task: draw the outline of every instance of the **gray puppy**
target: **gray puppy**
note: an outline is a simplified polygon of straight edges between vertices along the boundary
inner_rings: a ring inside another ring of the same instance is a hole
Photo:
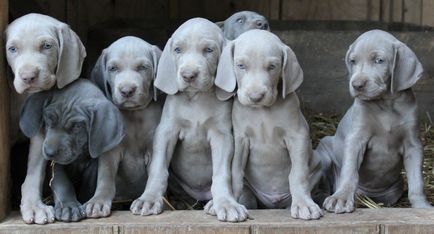
[[[318,181],[320,174],[320,160],[313,158],[308,125],[300,110],[298,98],[295,91],[303,81],[303,72],[293,51],[276,36],[269,32],[257,29],[246,32],[226,46],[223,51],[217,71],[216,82],[217,86],[228,92],[236,92],[237,96],[234,102],[232,113],[232,118],[235,141],[235,152],[232,167],[232,185],[235,197],[250,208],[257,208],[257,202],[265,208],[284,208],[291,207],[291,214],[293,218],[310,219],[319,219],[322,215],[322,210],[312,199],[310,193],[314,184]],[[223,99],[228,97],[218,95]]]
[[[94,84],[86,80],[79,80],[62,89],[41,92],[29,96],[24,105],[20,118],[20,128],[27,137],[32,137],[38,134],[43,135],[42,146],[43,159],[55,162],[51,186],[55,203],[55,216],[57,220],[66,221],[77,221],[85,217],[79,200],[84,201],[92,196],[95,187],[97,164],[96,158],[108,152],[120,143],[124,135],[122,118],[116,107],[106,99],[103,93]],[[82,183],[78,198],[75,190],[76,182]]]
[[[351,212],[355,209],[354,198],[356,192],[367,195],[375,201],[390,205],[396,203],[403,193],[403,183],[401,172],[403,165],[407,173],[408,181],[408,196],[413,208],[426,208],[431,207],[425,196],[423,189],[424,184],[422,174],[423,148],[418,135],[417,106],[415,98],[411,88],[422,76],[423,68],[413,51],[390,34],[380,30],[372,30],[361,35],[348,49],[345,60],[350,75],[349,84],[350,93],[356,99],[339,124],[335,135],[323,138],[315,152],[319,157],[323,158],[333,188],[334,194],[327,198],[323,205],[326,210],[337,213]]]
[[[251,11],[241,11],[235,13],[224,21],[216,22],[217,25],[223,30],[225,38],[230,39],[228,40],[233,40],[243,33],[249,30],[254,29],[261,29],[265,30],[270,31],[269,23],[265,17],[255,12]]]
[[[98,191],[105,191],[94,195],[96,196],[86,204],[86,212],[88,217],[96,218],[110,215],[111,199],[135,199],[144,191],[147,179],[147,166],[151,159],[153,138],[155,130],[160,120],[162,109],[162,101],[157,102],[157,92],[153,85],[161,52],[159,48],[148,43],[139,38],[128,36],[120,39],[111,44],[108,48],[104,49],[92,72],[91,78],[104,92],[107,96],[120,110],[126,130],[126,136],[119,146],[117,153],[103,159],[110,167],[105,169],[114,172],[100,177]],[[116,188],[115,190],[102,188]]]

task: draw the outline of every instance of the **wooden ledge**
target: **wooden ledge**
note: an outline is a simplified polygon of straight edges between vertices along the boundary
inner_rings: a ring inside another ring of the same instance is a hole
[[[301,233],[388,233],[434,233],[434,209],[387,208],[382,209],[358,209],[355,213],[339,215],[328,213],[321,220],[307,221],[299,220],[290,218],[289,210],[251,210],[250,214],[255,219],[240,223],[231,223],[219,222],[215,217],[207,215],[202,211],[166,211],[160,215],[143,217],[133,215],[128,211],[116,211],[109,218],[93,219],[88,219],[75,223],[66,223],[58,222],[46,225],[28,225],[23,222],[18,212],[14,212],[0,224],[0,233],[75,233],[79,232],[84,233],[226,233]]]

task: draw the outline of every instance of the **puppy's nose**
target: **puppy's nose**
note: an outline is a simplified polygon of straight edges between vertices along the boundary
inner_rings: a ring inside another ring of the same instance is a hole
[[[251,101],[256,103],[261,101],[264,97],[265,96],[265,92],[252,92],[254,93],[250,93],[248,96],[250,100]]]
[[[357,91],[362,91],[364,88],[366,84],[366,80],[354,80],[351,84],[353,88]]]
[[[30,84],[35,81],[39,74],[39,70],[35,69],[28,71],[23,71],[19,72],[19,75],[21,79],[22,79],[24,83],[29,84]]]
[[[57,154],[59,152],[55,149],[53,149],[49,147],[44,147],[44,153],[47,159],[49,159],[49,160],[54,158]]]
[[[128,98],[133,96],[137,88],[136,86],[124,86],[126,87],[121,87],[120,86],[119,91],[122,97]]]
[[[185,82],[190,82],[194,80],[197,76],[198,75],[198,71],[182,71],[181,74],[182,77]]]
[[[268,24],[262,20],[257,20],[256,23],[257,28],[260,29],[266,29],[268,28]]]

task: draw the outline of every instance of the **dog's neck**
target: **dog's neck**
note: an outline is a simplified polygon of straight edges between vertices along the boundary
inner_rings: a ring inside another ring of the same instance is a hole
[[[214,85],[209,88],[210,89],[202,90],[185,90],[181,92],[181,94],[187,97],[189,98],[187,99],[192,99],[197,96],[199,95],[216,96],[216,90]]]
[[[370,106],[374,106],[382,110],[397,110],[398,106],[402,108],[402,103],[415,103],[415,97],[410,87],[409,89],[397,92],[391,93],[393,92],[386,93],[388,94],[383,95],[379,98],[374,100],[367,100],[355,99],[359,102],[365,105]]]

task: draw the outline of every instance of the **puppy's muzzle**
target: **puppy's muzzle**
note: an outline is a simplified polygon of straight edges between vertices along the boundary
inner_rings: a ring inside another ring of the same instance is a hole
[[[365,89],[367,81],[368,80],[362,79],[357,79],[353,81],[352,80],[351,84],[354,90],[359,91],[357,92],[361,92]]]
[[[122,97],[126,98],[130,98],[130,97],[134,96],[135,93],[137,89],[137,86],[124,86],[119,88],[119,93],[120,93]]]
[[[27,69],[19,72],[18,74],[21,80],[26,84],[30,84],[36,81],[39,75],[39,69],[35,68],[31,69]]]
[[[180,74],[183,80],[188,83],[193,82],[197,77],[199,73],[199,71],[195,70],[184,70],[183,72],[182,70]]]
[[[253,92],[248,94],[248,97],[251,102],[256,103],[260,102],[265,96],[265,92]]]
[[[256,27],[259,29],[267,30],[268,28],[268,23],[266,21],[262,20],[257,20],[255,23]]]

